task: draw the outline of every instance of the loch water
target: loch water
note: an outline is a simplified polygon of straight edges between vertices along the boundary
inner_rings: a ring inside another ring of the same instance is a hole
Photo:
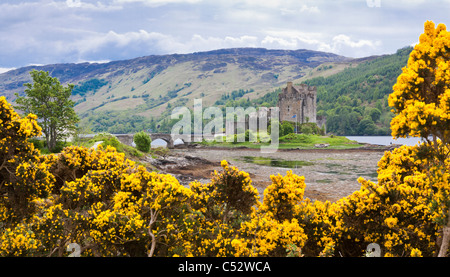
[[[421,138],[414,137],[404,138],[393,139],[391,136],[346,136],[346,138],[362,143],[367,143],[377,145],[385,145],[397,144],[404,145],[413,146],[420,142],[421,142]]]

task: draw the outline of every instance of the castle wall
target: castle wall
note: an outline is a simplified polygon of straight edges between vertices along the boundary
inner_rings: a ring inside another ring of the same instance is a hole
[[[308,94],[306,98],[306,103],[304,112],[302,120],[302,123],[306,123],[308,122],[312,123],[316,123],[316,96],[315,92],[314,94],[310,93],[312,94]]]

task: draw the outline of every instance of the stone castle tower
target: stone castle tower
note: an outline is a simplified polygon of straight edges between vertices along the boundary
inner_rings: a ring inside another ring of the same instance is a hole
[[[288,82],[287,87],[283,89],[281,93],[279,94],[278,105],[280,116],[280,121],[286,121],[302,123],[317,123],[316,109],[317,91],[317,87],[310,87],[306,84],[302,84],[298,86],[294,86],[292,82]]]

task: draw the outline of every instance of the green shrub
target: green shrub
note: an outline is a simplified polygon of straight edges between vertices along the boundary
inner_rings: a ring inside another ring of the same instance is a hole
[[[57,141],[55,147],[49,152],[54,153],[60,153],[66,146],[70,146],[71,144],[72,143],[61,141]]]
[[[134,140],[137,149],[143,152],[149,152],[151,145],[151,140],[150,136],[146,133],[142,131],[137,133],[134,136]]]
[[[313,141],[312,137],[310,135],[302,134],[297,134],[291,133],[279,139],[280,142],[289,143],[306,143],[304,144],[312,143]]]
[[[123,151],[129,158],[130,156],[139,158],[143,156],[144,154],[137,149],[131,146],[126,145],[122,144],[123,147]]]
[[[45,146],[45,141],[41,139],[35,138],[32,138],[28,139],[28,142],[32,143],[36,149],[42,150]]]
[[[294,128],[293,123],[287,121],[283,121],[280,127],[279,135],[282,136],[284,136],[289,134],[294,133]]]
[[[113,135],[106,133],[102,133],[95,135],[94,138],[89,141],[89,143],[94,143],[98,141],[103,141],[101,145],[106,148],[107,145],[114,147],[118,152],[122,152],[123,154],[123,144]]]
[[[71,145],[71,143],[70,142],[58,141],[57,142],[55,146],[51,151],[49,150],[48,149],[46,141],[42,139],[35,138],[31,138],[27,141],[33,144],[35,148],[40,150],[42,154],[56,153],[60,153],[64,147]]]

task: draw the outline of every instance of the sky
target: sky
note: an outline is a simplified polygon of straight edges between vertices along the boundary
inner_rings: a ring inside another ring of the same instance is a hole
[[[265,0],[26,0],[0,0],[0,73],[11,69],[25,66],[62,63],[101,62],[128,59],[149,55],[182,54],[226,48],[245,47],[261,47],[271,49],[305,49],[329,52],[354,58],[393,53],[398,49],[417,43],[419,35],[423,32],[423,24],[427,19],[450,26],[450,0]]]

